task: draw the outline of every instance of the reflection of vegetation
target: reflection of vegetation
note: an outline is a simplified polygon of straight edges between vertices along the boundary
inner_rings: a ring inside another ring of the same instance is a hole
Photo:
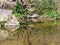
[[[43,23],[39,24],[41,23],[36,23],[35,25],[36,29],[34,31],[35,34],[40,33],[47,35],[53,35],[57,30],[56,25],[57,27],[58,22],[46,22],[44,23]]]
[[[20,25],[18,29],[17,28],[18,38],[20,33],[20,32],[27,29],[28,23],[27,22],[23,20],[18,20],[20,21],[19,25]]]
[[[0,22],[0,28],[3,28],[5,23],[6,22]]]

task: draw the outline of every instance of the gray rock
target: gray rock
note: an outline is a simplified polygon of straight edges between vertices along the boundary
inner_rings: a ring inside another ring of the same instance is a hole
[[[0,9],[0,22],[5,21],[9,20],[8,19],[12,14],[12,10],[10,10]]]
[[[16,2],[12,0],[0,0],[0,8],[9,9],[13,10],[16,4]]]
[[[16,3],[17,2],[8,2],[4,4],[6,5],[2,8],[14,10]]]
[[[12,15],[12,12],[14,11],[10,10],[0,9],[0,15],[5,15],[3,16],[8,15],[6,16]]]

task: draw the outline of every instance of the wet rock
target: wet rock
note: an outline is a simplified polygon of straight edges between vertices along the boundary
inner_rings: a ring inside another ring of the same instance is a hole
[[[7,22],[5,24],[5,28],[11,32],[12,32],[19,28],[19,23],[16,18],[15,16],[11,16]]]
[[[7,39],[9,37],[9,33],[8,32],[4,30],[0,30],[0,41]]]
[[[0,9],[0,22],[5,21],[9,20],[8,19],[12,14],[12,10],[10,10]]]

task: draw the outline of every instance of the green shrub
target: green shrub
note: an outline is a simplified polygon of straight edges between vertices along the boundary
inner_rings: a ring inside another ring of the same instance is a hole
[[[14,13],[17,13],[15,12],[22,14],[24,14],[24,10],[21,4],[17,2],[16,6],[15,7]]]
[[[14,9],[13,13],[16,17],[20,17],[21,18],[26,14],[28,10],[23,8],[23,7],[18,1],[15,7],[15,11]]]

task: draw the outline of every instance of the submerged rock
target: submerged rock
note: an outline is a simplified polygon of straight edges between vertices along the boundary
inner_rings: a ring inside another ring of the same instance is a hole
[[[9,18],[9,19],[5,24],[5,28],[11,32],[12,32],[19,28],[19,23],[16,18],[15,16],[11,16],[11,18]]]
[[[9,33],[8,32],[4,30],[0,30],[0,41],[7,39],[9,37]]]

